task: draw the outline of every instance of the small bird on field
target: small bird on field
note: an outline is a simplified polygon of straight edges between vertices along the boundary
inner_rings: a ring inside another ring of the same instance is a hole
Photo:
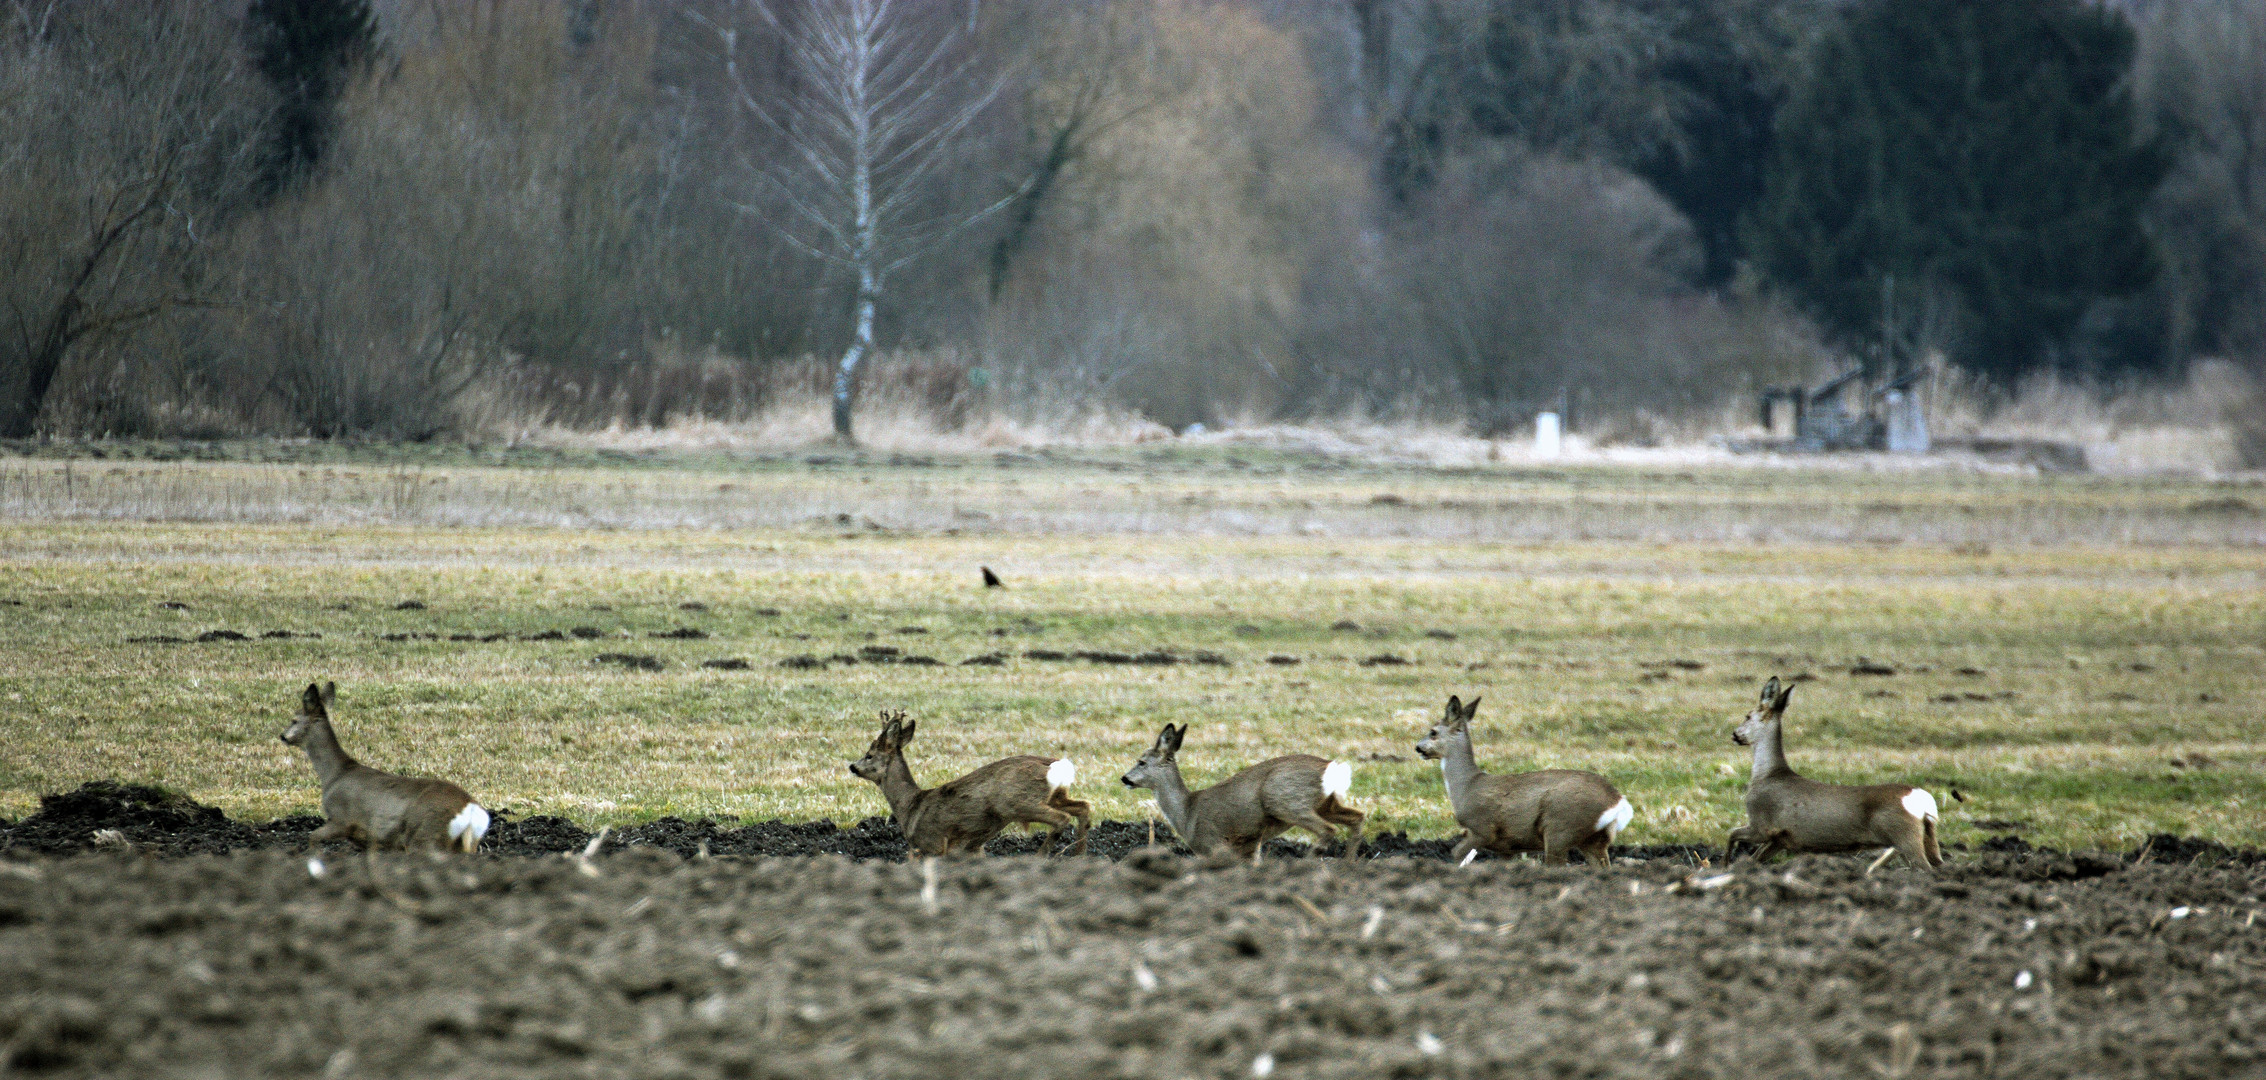
[[[1003,582],[996,573],[987,566],[980,567],[984,586],[988,588],[996,588],[1003,587]]]

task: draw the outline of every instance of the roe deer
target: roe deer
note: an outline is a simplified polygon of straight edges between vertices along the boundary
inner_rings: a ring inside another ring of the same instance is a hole
[[[1360,848],[1365,814],[1346,805],[1352,767],[1309,755],[1286,755],[1258,763],[1207,789],[1188,791],[1175,760],[1187,727],[1167,724],[1153,745],[1121,779],[1128,786],[1154,789],[1158,807],[1180,837],[1194,853],[1205,854],[1222,847],[1255,862],[1262,843],[1294,827],[1304,828],[1324,842],[1334,839],[1341,824],[1352,831],[1342,857],[1356,858]]]
[[[1727,850],[1740,843],[1755,844],[1758,862],[1781,851],[1835,853],[1887,847],[1902,854],[1908,865],[1930,871],[1944,862],[1937,842],[1938,806],[1930,792],[1900,784],[1858,786],[1826,784],[1801,777],[1790,768],[1784,755],[1781,721],[1794,686],[1772,677],[1762,690],[1759,704],[1732,733],[1735,743],[1753,747],[1753,772],[1745,798],[1749,822],[1728,834]]]
[[[1076,768],[1070,760],[1025,755],[1001,759],[933,789],[920,789],[901,752],[914,736],[918,721],[905,722],[903,712],[881,714],[885,725],[861,759],[848,765],[851,774],[875,783],[881,790],[912,852],[940,856],[957,851],[983,853],[983,845],[1014,823],[1051,825],[1046,849],[1056,852],[1067,827],[1077,824],[1076,842],[1069,853],[1078,856],[1086,851],[1090,829],[1090,804],[1070,798],[1068,790],[1075,782]]]
[[[310,684],[303,694],[300,712],[280,736],[283,743],[304,748],[321,783],[321,804],[326,823],[311,834],[314,844],[341,838],[369,848],[474,852],[490,826],[490,816],[461,786],[442,780],[400,776],[373,769],[356,761],[341,748],[329,719],[328,707],[334,702],[336,683]]]
[[[1580,849],[1592,864],[1608,865],[1610,844],[1633,817],[1633,807],[1606,778],[1588,771],[1548,770],[1494,776],[1481,771],[1475,761],[1469,724],[1481,699],[1465,704],[1451,695],[1443,718],[1415,748],[1420,756],[1441,762],[1446,790],[1456,818],[1465,831],[1450,857],[1459,862],[1477,848],[1501,855],[1540,850],[1545,865],[1564,865],[1571,850]]]

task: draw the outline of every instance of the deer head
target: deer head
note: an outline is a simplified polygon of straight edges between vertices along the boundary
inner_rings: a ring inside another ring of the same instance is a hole
[[[1154,788],[1160,775],[1166,770],[1176,768],[1175,755],[1182,743],[1186,728],[1185,723],[1177,728],[1167,723],[1152,746],[1120,779],[1126,786],[1137,788]]]
[[[1794,686],[1790,682],[1782,687],[1779,679],[1773,676],[1762,689],[1758,704],[1732,732],[1733,742],[1743,746],[1753,745],[1772,726],[1778,723],[1789,701]]]
[[[335,700],[336,683],[330,682],[321,686],[311,683],[304,692],[300,711],[279,736],[283,743],[296,747],[304,743],[312,725],[319,722],[328,723],[327,706]]]
[[[1442,719],[1431,727],[1424,739],[1414,746],[1416,751],[1424,759],[1437,760],[1446,756],[1446,743],[1458,739],[1468,740],[1470,722],[1480,701],[1476,696],[1469,704],[1462,703],[1456,696],[1450,696]]]
[[[889,764],[911,740],[917,727],[917,721],[906,722],[902,711],[892,712],[884,711],[880,715],[885,724],[861,758],[849,764],[849,771],[860,778],[877,781],[887,774]]]

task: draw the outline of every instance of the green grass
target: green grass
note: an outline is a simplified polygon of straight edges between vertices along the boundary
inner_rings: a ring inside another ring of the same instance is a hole
[[[1312,752],[1356,760],[1355,795],[1375,826],[1442,835],[1451,826],[1437,774],[1409,749],[1449,694],[1482,695],[1478,751],[1491,770],[1573,766],[1605,772],[1639,807],[1628,843],[1715,840],[1740,820],[1746,761],[1727,734],[1765,676],[1810,673],[1787,719],[1794,764],[1820,780],[1922,782],[1945,807],[1947,841],[1980,841],[1972,820],[2015,819],[2041,845],[2125,847],[2158,830],[2266,845],[2266,734],[2260,730],[2266,552],[2253,543],[2116,543],[2117,521],[2155,538],[2212,486],[1865,475],[1841,480],[1876,504],[2005,506],[2033,521],[2092,521],[2066,544],[1583,541],[1571,533],[1514,542],[1392,533],[1390,512],[1442,514],[1386,504],[1368,535],[1211,536],[1175,517],[1154,536],[1094,516],[1083,467],[1004,471],[965,462],[946,468],[863,466],[826,479],[794,467],[733,473],[737,498],[816,502],[942,521],[968,503],[1036,518],[976,536],[928,530],[470,527],[18,520],[1,526],[0,605],[0,816],[27,813],[40,795],[100,777],[158,782],[250,818],[314,810],[317,792],[306,762],[275,740],[306,681],[337,679],[341,738],[372,765],[455,778],[489,805],[611,823],[675,814],[848,821],[883,811],[877,791],[846,773],[886,707],[921,719],[914,770],[933,783],[1010,752],[1070,754],[1104,817],[1139,817],[1138,796],[1115,782],[1164,721],[1192,723],[1183,764],[1198,784],[1275,753]],[[1613,500],[1686,482],[1594,471],[1550,481],[1470,473],[1216,475],[1200,461],[1160,464],[1148,483],[1260,507],[1338,501],[1370,513],[1371,483],[1426,500],[1543,485],[1516,498]],[[1774,507],[1842,498],[1833,477],[1793,473],[1774,489],[1743,473],[1700,473],[1685,509],[1711,533],[1770,518]],[[521,485],[524,506],[581,496],[607,475],[461,467],[450,485]],[[1225,653],[1232,666],[1134,667],[1021,659],[1027,649]],[[872,644],[933,656],[945,665],[781,669],[784,656],[852,652]],[[321,638],[161,646],[126,638],[213,630],[320,632]],[[180,491],[243,484],[243,465],[169,464]],[[608,650],[662,657],[660,674],[591,664]],[[396,632],[511,634],[502,642],[383,641]],[[598,627],[606,640],[520,641],[529,632]],[[713,474],[652,470],[651,482],[710,487]],[[1896,666],[1893,678],[1850,675],[1858,656]],[[1003,570],[1009,589],[978,588],[976,565]],[[701,642],[648,637],[682,625],[709,632]],[[993,650],[1013,655],[1004,668],[957,665]],[[700,668],[723,656],[751,661],[745,672]],[[1360,659],[1389,651],[1412,664],[1363,667]]]

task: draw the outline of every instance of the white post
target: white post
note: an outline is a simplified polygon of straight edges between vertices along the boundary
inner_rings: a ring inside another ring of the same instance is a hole
[[[1535,452],[1537,457],[1549,459],[1559,457],[1562,449],[1561,417],[1555,412],[1542,412],[1537,415],[1535,423]]]
[[[1887,419],[1887,450],[1892,453],[1926,454],[1930,449],[1930,441],[1924,409],[1917,393],[1909,390],[1890,390],[1885,396]]]

